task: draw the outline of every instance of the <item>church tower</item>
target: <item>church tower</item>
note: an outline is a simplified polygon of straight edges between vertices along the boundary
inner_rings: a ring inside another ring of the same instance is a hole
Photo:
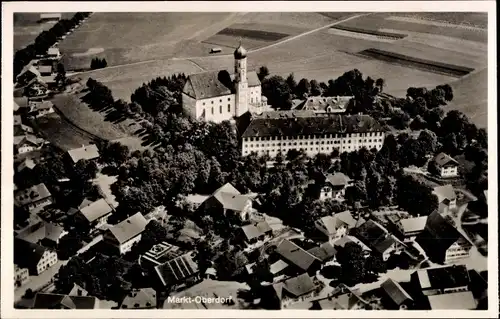
[[[247,70],[247,51],[242,47],[240,42],[239,47],[234,51],[235,65],[235,86],[236,90],[235,95],[235,115],[237,118],[248,111],[248,93]]]

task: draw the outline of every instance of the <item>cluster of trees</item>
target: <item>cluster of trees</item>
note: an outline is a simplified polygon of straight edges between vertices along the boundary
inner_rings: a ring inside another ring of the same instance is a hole
[[[99,69],[107,67],[107,62],[105,58],[103,58],[101,59],[96,57],[91,60],[90,69],[92,70]]]
[[[77,12],[70,20],[64,19],[57,22],[51,29],[41,32],[37,37],[33,43],[24,48],[17,51],[14,56],[14,81],[17,76],[26,65],[38,55],[46,54],[49,48],[56,43],[58,39],[72,29],[84,19],[90,15],[90,13],[84,12]]]

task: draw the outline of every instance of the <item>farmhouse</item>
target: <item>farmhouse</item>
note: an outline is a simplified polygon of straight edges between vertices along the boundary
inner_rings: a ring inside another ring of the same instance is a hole
[[[394,223],[398,232],[404,236],[405,240],[412,240],[424,230],[427,220],[428,216],[422,216],[418,217],[405,218],[400,219]]]
[[[40,149],[41,149],[45,141],[42,139],[30,134],[25,134],[27,135],[15,136],[14,137],[14,146],[15,154],[22,154],[34,151]]]
[[[322,299],[314,300],[312,309],[323,310],[359,310],[366,309],[368,302],[361,298],[358,293],[351,290],[350,288],[343,284],[341,284],[326,298]]]
[[[28,97],[39,97],[46,96],[49,90],[49,85],[42,80],[41,77],[37,77],[30,81],[26,86],[24,89],[24,94]]]
[[[84,224],[89,227],[98,228],[107,223],[107,219],[113,212],[112,207],[102,198],[94,202],[85,203],[85,205],[81,205],[79,211],[75,217]]]
[[[16,263],[15,267],[14,278],[14,284],[16,288],[21,286],[28,282],[29,280],[29,271],[27,268],[23,268],[19,267]]]
[[[262,98],[261,93],[261,84],[255,71],[247,72],[247,52],[241,45],[234,51],[234,74],[228,74],[227,71],[215,72],[207,72],[190,75],[183,89],[182,98],[183,110],[191,117],[205,121],[220,122],[238,117],[248,112],[260,112],[262,108],[266,103]]]
[[[14,201],[16,206],[30,210],[46,206],[52,204],[52,196],[44,183],[36,185],[29,188],[15,192],[14,197]]]
[[[14,262],[20,267],[24,268],[28,268],[30,275],[38,275],[57,263],[57,253],[37,244],[32,243],[18,238],[14,238]]]
[[[439,153],[433,160],[438,170],[437,174],[438,173],[440,177],[445,178],[457,177],[458,175],[458,169],[459,163],[454,159],[450,156],[444,153]]]
[[[438,263],[449,263],[461,259],[469,257],[472,246],[472,243],[443,217],[438,211],[435,211],[428,216],[425,228],[421,234],[417,236],[416,240],[424,250],[431,261]]]
[[[155,269],[156,274],[163,286],[172,289],[177,289],[183,286],[194,284],[201,279],[197,263],[193,259],[194,257],[193,252],[190,252],[172,259],[161,265],[156,266]]]
[[[35,79],[41,77],[40,73],[32,63],[30,63],[22,69],[20,73],[17,75],[16,80],[19,86],[24,86],[26,85]]]
[[[385,134],[382,126],[374,119],[367,115],[346,115],[334,114],[326,116],[298,117],[291,113],[286,113],[278,118],[273,116],[253,118],[243,133],[241,139],[242,155],[247,155],[254,152],[261,156],[266,154],[273,158],[280,152],[285,155],[289,150],[305,151],[308,156],[313,156],[319,153],[329,154],[336,149],[340,152],[349,152],[358,150],[364,147],[368,149],[374,148],[378,150],[382,148]]]
[[[33,107],[31,111],[31,114],[37,118],[44,116],[48,114],[54,113],[54,106],[52,102],[50,101],[41,101],[43,102],[39,102],[33,103]]]
[[[381,284],[381,288],[384,293],[384,298],[387,300],[388,308],[392,310],[400,310],[407,309],[413,305],[413,299],[403,287],[397,282],[390,278]]]
[[[437,267],[422,269],[418,270],[411,274],[411,283],[421,291],[425,296],[440,295],[450,293],[468,291],[468,287],[471,281],[466,266],[462,265],[452,265],[454,266]]]
[[[332,216],[326,216],[319,219],[315,221],[316,228],[326,236],[330,242],[336,241],[346,235],[349,230],[355,227],[356,221],[353,217],[350,212],[346,211],[346,212],[339,213]]]
[[[273,287],[280,304],[280,308],[285,308],[291,305],[291,304],[307,300],[316,296],[317,287],[314,283],[310,276],[306,272],[296,277],[291,278],[279,283],[274,284]]]
[[[92,160],[97,158],[100,156],[99,151],[96,145],[91,144],[87,146],[83,145],[80,148],[72,149],[67,152],[68,156],[73,164],[75,164],[79,161],[83,159],[84,160]]]
[[[147,222],[146,220],[140,212],[139,212],[134,215],[108,229],[103,238],[105,242],[116,249],[119,254],[124,254],[131,250],[133,244],[140,241],[142,233],[145,229]]]
[[[242,241],[249,245],[249,246],[255,244],[260,241],[261,242],[270,237],[272,233],[272,229],[266,221],[261,221],[263,222],[254,223],[246,225],[240,227],[240,232]]]
[[[227,183],[218,189],[207,199],[200,205],[199,209],[216,213],[221,214],[227,217],[234,217],[240,221],[247,221],[250,217],[252,206],[252,201],[250,197],[246,195],[243,195],[229,183]]]
[[[307,252],[308,252],[319,259],[322,263],[326,262],[330,260],[335,256],[337,252],[333,245],[329,242],[325,242],[319,246],[314,247],[308,250]]]
[[[58,244],[60,239],[69,233],[61,226],[48,222],[42,221],[31,225],[20,231],[16,237],[25,241],[36,244],[45,241],[49,242],[51,247],[52,247]]]
[[[94,309],[98,308],[99,303],[99,299],[95,297],[91,296],[73,296],[60,294],[48,293],[42,293],[40,292],[36,294],[34,302],[33,309]]]
[[[313,274],[321,267],[321,263],[320,259],[305,250],[294,243],[284,238],[276,248],[276,252],[288,265],[293,266],[297,272],[308,272],[309,274]]]
[[[350,101],[355,97],[351,96],[323,97],[317,96],[312,96],[303,101],[292,109],[299,110],[310,110],[319,115],[323,114],[336,113],[345,113],[348,105]]]
[[[369,220],[357,228],[356,229],[356,237],[360,239],[364,243],[368,246],[374,251],[378,252],[382,257],[384,261],[387,261],[392,253],[396,252],[402,248],[402,244],[392,235],[387,232],[382,226],[375,222],[371,220]]]
[[[343,198],[345,194],[345,189],[351,185],[351,179],[344,174],[340,172],[336,172],[335,174],[328,174],[325,179],[325,183],[324,184],[320,191],[320,195],[319,200],[331,199],[336,199],[338,200]]]
[[[456,203],[457,197],[455,191],[452,185],[448,184],[443,186],[438,186],[433,189],[433,193],[438,197],[438,201],[441,212],[444,208],[450,209],[453,209],[457,207],[457,201]]]

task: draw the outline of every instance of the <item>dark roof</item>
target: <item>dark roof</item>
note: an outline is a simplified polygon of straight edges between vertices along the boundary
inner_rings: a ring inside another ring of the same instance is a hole
[[[356,230],[356,236],[364,243],[380,253],[384,253],[390,246],[396,242],[392,235],[388,234],[379,224],[369,219],[368,221],[359,226]]]
[[[324,243],[320,246],[314,247],[308,250],[308,252],[319,259],[324,262],[325,261],[332,258],[336,253],[337,252],[333,245],[328,242]]]
[[[332,185],[333,186],[346,186],[351,180],[349,177],[344,174],[340,172],[336,172],[335,174],[328,174],[326,177],[326,182]]]
[[[174,284],[199,272],[198,266],[192,258],[192,253],[187,253],[171,260],[161,265],[156,266],[155,270],[161,281],[165,286],[169,284]]]
[[[432,261],[441,262],[445,259],[446,250],[461,237],[460,233],[442,216],[440,215],[438,211],[435,211],[429,215],[423,232],[418,236],[416,240],[424,250]]]
[[[263,221],[258,223],[246,225],[241,227],[242,230],[248,240],[250,240],[259,237],[272,230],[268,223],[265,221]]]
[[[403,289],[399,283],[390,278],[381,284],[381,286],[382,290],[386,293],[389,298],[398,306],[400,306],[404,303],[409,300],[413,300],[411,296]]]
[[[435,156],[434,160],[438,166],[443,166],[449,164],[459,165],[459,163],[454,159],[450,156],[445,153],[440,153]]]
[[[37,293],[34,302],[33,309],[94,309],[96,306],[97,298],[90,296],[71,296],[59,294],[45,293]]]
[[[342,133],[361,133],[379,131],[383,130],[379,123],[374,119],[367,115],[343,115],[334,114],[327,116],[302,117],[278,118],[257,118],[253,119],[241,137],[287,136],[331,134]]]
[[[189,75],[188,79],[184,87],[183,92],[188,95],[194,98],[199,99],[203,99],[232,94],[230,88],[226,87],[223,83],[219,81],[218,77],[219,71],[209,71],[211,72],[206,72],[194,74]]]
[[[156,291],[151,288],[143,288],[141,289],[135,289],[129,292],[122,302],[120,307],[123,309],[146,308],[152,308],[156,307],[157,302],[156,295]]]
[[[368,303],[359,296],[359,295],[344,284],[339,284],[334,290],[328,297],[317,301],[321,310],[348,310],[353,309],[357,305],[363,305]]]
[[[146,226],[148,222],[140,212],[131,216],[125,220],[115,225],[109,229],[110,232],[116,239],[120,244],[124,243],[140,234],[144,231]]]
[[[294,297],[298,297],[311,292],[316,288],[310,276],[306,272],[304,274],[288,279],[283,282],[278,283],[273,285],[273,289],[274,288],[279,299],[281,300],[283,296],[283,292],[285,291],[289,294]]]
[[[241,45],[241,42],[237,49],[234,52],[234,58],[237,59],[241,59],[246,58],[247,54],[247,50]]]
[[[16,191],[14,197],[16,203],[20,206],[24,206],[31,203],[50,197],[51,195],[45,184],[41,183],[33,186],[29,188],[22,190]]]
[[[14,238],[14,262],[21,267],[27,267],[25,268],[35,267],[38,263],[42,257],[46,250],[46,248],[40,245],[29,242],[25,240],[18,238]]]
[[[314,262],[320,260],[310,253],[306,251],[292,242],[286,239],[285,239],[276,247],[276,252],[281,256],[287,261],[292,263],[298,267],[306,271],[309,269]]]
[[[416,271],[417,275],[422,289],[443,289],[467,286],[470,282],[469,274],[466,265],[452,265],[452,266],[429,268]]]
[[[315,96],[311,96],[304,101],[295,108],[301,110],[311,110],[319,112],[341,112],[345,111],[349,103],[353,96],[323,97]]]

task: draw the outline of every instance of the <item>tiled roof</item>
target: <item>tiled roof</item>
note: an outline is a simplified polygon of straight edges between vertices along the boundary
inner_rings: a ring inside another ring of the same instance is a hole
[[[45,184],[41,183],[33,186],[27,189],[16,191],[14,197],[16,203],[20,206],[24,206],[33,202],[41,200],[50,197],[51,195]]]
[[[194,261],[192,257],[192,253],[187,253],[171,260],[161,265],[156,266],[155,270],[160,279],[165,286],[169,284],[174,284],[183,280],[184,279],[196,274],[199,272],[198,266]]]
[[[340,284],[328,297],[317,301],[319,305],[322,310],[349,310],[355,308],[356,305],[363,305],[368,303],[360,297],[360,296],[344,284]]]
[[[242,137],[286,136],[313,135],[335,134],[342,133],[360,133],[382,131],[383,129],[378,122],[368,115],[343,115],[333,114],[328,116],[301,117],[281,118],[256,118],[252,120],[242,135]]]
[[[462,292],[448,293],[443,294],[427,296],[431,310],[453,310],[457,309],[464,310],[473,310],[477,308],[477,304],[471,291],[466,291]]]
[[[98,302],[97,298],[90,296],[71,296],[59,294],[45,293],[38,293],[35,297],[33,308],[36,309],[95,309]]]
[[[36,136],[29,134],[25,134],[27,135],[19,136],[14,136],[14,145],[18,147],[19,147],[25,144],[29,144],[34,146],[38,146],[42,144],[44,140],[41,138],[37,138]]]
[[[336,172],[335,174],[328,174],[326,177],[326,182],[327,182],[333,186],[346,186],[351,180],[349,177],[344,174],[340,172]]]
[[[80,209],[82,215],[86,218],[89,223],[94,222],[94,221],[111,213],[112,209],[110,205],[103,199],[100,199]]]
[[[270,272],[273,274],[275,274],[283,270],[288,267],[288,264],[284,261],[281,259],[270,265]]]
[[[421,289],[444,289],[460,287],[466,286],[470,283],[470,279],[468,271],[466,265],[450,265],[452,266],[437,267],[418,270],[416,271],[417,277],[420,283]]]
[[[255,71],[249,71],[251,72],[247,72],[247,79],[248,87],[253,87],[262,85]],[[231,74],[231,80],[235,81],[234,80],[235,78],[235,74]]]
[[[26,268],[35,267],[38,263],[47,249],[41,245],[35,244],[19,238],[14,238],[14,262],[21,267]]]
[[[96,145],[87,145],[89,146],[84,146],[79,148],[73,149],[68,151],[68,154],[74,163],[76,163],[80,160],[82,159],[89,160],[94,159],[99,157],[99,151]]]
[[[156,291],[151,288],[143,288],[141,289],[135,289],[129,292],[122,302],[121,307],[123,309],[128,309],[149,308],[155,308],[157,303],[156,295]]]
[[[315,261],[319,261],[319,259],[310,253],[288,240],[284,239],[276,248],[276,252],[281,256],[288,262],[292,263],[303,270],[307,271]]]
[[[403,230],[404,233],[409,233],[419,231],[423,231],[425,227],[427,220],[428,216],[419,216],[421,217],[417,217],[402,219],[400,220]]]
[[[124,243],[142,233],[147,225],[147,221],[141,213],[136,213],[135,215],[131,216],[125,220],[114,226],[109,229],[111,233],[117,240],[120,244]]]
[[[326,97],[317,96],[309,97],[299,105],[295,108],[302,110],[312,110],[318,112],[337,112],[341,111],[341,112],[345,111],[349,103],[353,96]]]
[[[399,283],[390,278],[381,284],[381,286],[382,290],[386,293],[393,302],[398,306],[402,305],[404,303],[409,300],[413,300],[413,299]]]
[[[272,231],[271,227],[269,226],[267,222],[263,221],[258,223],[246,225],[242,226],[241,228],[247,239],[248,240],[250,240],[261,236],[270,231]]]
[[[350,242],[358,244],[364,250],[369,251],[370,249],[369,247],[356,238],[352,236],[345,236],[339,239],[334,242],[334,248],[335,246],[344,247],[347,243],[351,243]]]
[[[440,153],[435,156],[434,160],[439,167],[440,165],[440,167],[445,165],[450,164],[458,165],[459,163],[454,159],[450,156],[444,153]]]
[[[279,299],[281,300],[283,295],[283,290],[295,297],[298,297],[311,292],[316,288],[310,276],[306,272],[304,274],[288,279],[283,282],[278,283],[273,285],[273,289],[274,288]]]
[[[380,225],[372,220],[369,220],[363,224],[356,229],[356,236],[364,243],[380,253],[384,253],[390,246],[396,242],[392,235],[388,234],[386,230]]]
[[[333,245],[328,242],[327,242],[325,243],[324,243],[320,246],[314,247],[308,250],[308,252],[324,262],[325,261],[332,258],[336,253],[337,252]]]
[[[448,184],[443,186],[438,186],[434,188],[433,192],[438,198],[438,202],[440,203],[447,199],[448,200],[452,200],[456,199],[456,194],[452,185]]]
[[[307,118],[316,116],[314,112],[313,111],[301,110],[274,110],[272,111],[265,111],[260,114],[257,114],[253,115],[255,119],[259,118],[264,119],[284,119],[300,117]]]
[[[219,81],[218,77],[219,71],[209,71],[211,72],[206,72],[194,74],[189,75],[188,79],[184,87],[183,92],[192,97],[198,99],[204,99],[228,95],[232,94],[230,88],[226,87],[223,83]]]
[[[223,206],[224,210],[225,209],[236,211],[243,211],[249,200],[248,196],[244,195],[232,194],[231,193],[221,192],[216,197]]]

